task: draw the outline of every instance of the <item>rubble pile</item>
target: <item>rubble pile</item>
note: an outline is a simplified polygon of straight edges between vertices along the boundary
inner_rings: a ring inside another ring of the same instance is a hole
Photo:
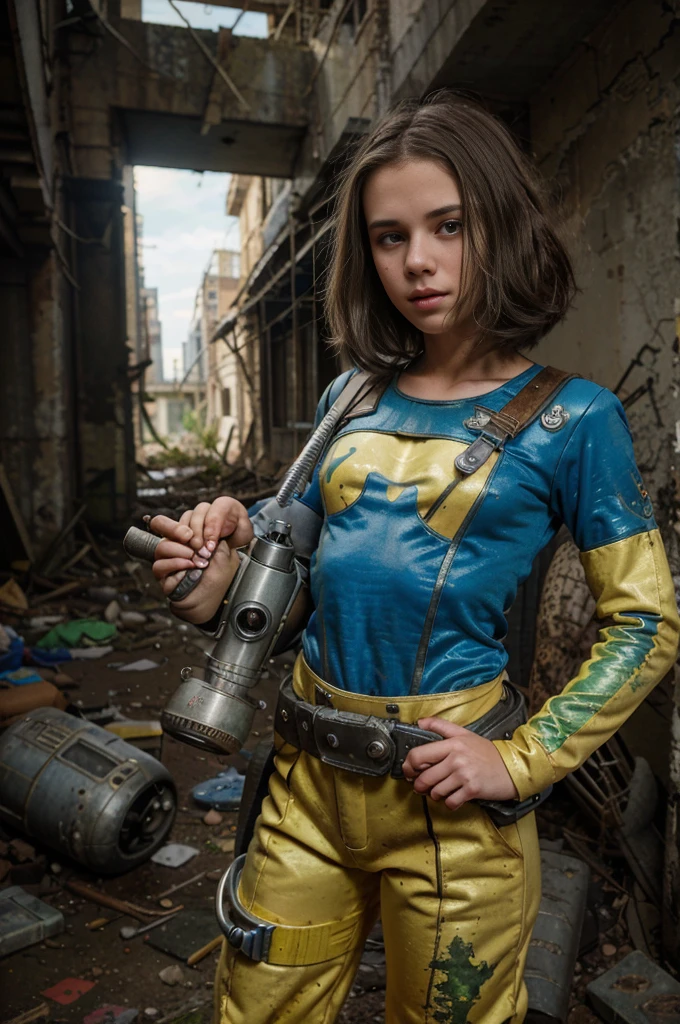
[[[239,804],[249,756],[270,733],[277,686],[293,660],[289,653],[271,661],[262,686],[266,704],[258,711],[245,751],[229,759],[189,748],[162,734],[160,715],[186,664],[199,665],[211,641],[173,616],[148,566],[126,558],[120,542],[94,537],[79,518],[39,567],[16,565],[0,579],[0,738],[35,707],[80,717],[115,741],[133,745],[134,759],[159,758],[177,786],[177,815],[159,850],[133,870],[108,877],[59,852],[0,815],[0,952],[3,975],[0,1023],[26,1024],[46,1018],[89,1024],[132,1024],[136,1021],[208,1023],[212,1015],[212,981],[222,939],[213,910],[218,881],[234,857]],[[645,991],[670,1021],[680,1018],[673,967],[663,961],[660,938],[660,893],[654,883],[658,840],[649,771],[619,745],[605,751],[571,787],[560,785],[538,816],[544,867],[589,875],[582,905],[572,912],[573,936],[569,976],[564,1013],[552,1015],[531,1010],[526,1020],[572,1024],[638,1019]],[[342,1024],[381,1021],[387,959],[379,923],[368,938],[357,977],[340,1019]],[[550,959],[560,944],[536,933],[532,947],[537,973],[556,974]],[[606,814],[589,810],[588,787],[607,789]],[[173,484],[171,511],[182,496],[195,505],[186,477]],[[263,479],[241,476],[254,496]],[[618,791],[605,773],[616,771],[622,781]],[[568,884],[559,898],[570,900]]]
[[[167,465],[151,468],[138,466],[139,475],[137,495],[140,516],[146,514],[154,515],[160,513],[174,515],[203,501],[212,501],[217,495],[230,495],[237,498],[248,507],[255,502],[275,494],[288,466],[263,457],[251,469],[242,463],[230,467],[219,461],[211,461],[187,466]]]

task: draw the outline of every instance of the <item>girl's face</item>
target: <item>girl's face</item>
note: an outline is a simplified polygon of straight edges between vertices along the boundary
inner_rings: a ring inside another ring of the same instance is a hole
[[[460,193],[454,177],[437,162],[426,159],[410,159],[379,168],[368,177],[363,190],[363,206],[373,257],[378,274],[388,296],[396,308],[417,328],[429,335],[441,334],[452,327],[450,314],[460,292],[463,249],[462,216]]]

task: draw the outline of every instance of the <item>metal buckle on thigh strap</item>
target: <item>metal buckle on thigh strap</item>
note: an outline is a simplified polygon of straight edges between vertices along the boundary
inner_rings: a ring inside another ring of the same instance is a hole
[[[236,858],[219,883],[216,898],[216,913],[218,922],[230,945],[251,959],[284,966],[303,966],[324,962],[345,954],[358,943],[364,911],[360,910],[340,921],[322,923],[318,925],[292,926],[272,923],[258,917],[244,907],[238,896],[239,882],[246,858],[245,854]]]

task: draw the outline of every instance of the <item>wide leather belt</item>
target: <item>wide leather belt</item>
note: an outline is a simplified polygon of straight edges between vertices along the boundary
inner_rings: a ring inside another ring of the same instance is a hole
[[[281,685],[274,723],[275,730],[285,742],[334,767],[363,775],[382,776],[389,774],[394,778],[403,778],[403,763],[412,748],[443,739],[441,735],[395,720],[342,711],[323,705],[313,705],[297,696],[292,685],[292,677],[288,677]],[[509,739],[516,728],[527,720],[526,706],[523,695],[510,684],[504,682],[502,696],[496,705],[485,714],[465,727],[488,739]],[[495,824],[510,824],[539,805],[550,794],[551,788],[524,801],[479,801],[489,813]]]

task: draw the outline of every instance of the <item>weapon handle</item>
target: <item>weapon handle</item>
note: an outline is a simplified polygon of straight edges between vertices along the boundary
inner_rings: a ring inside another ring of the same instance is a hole
[[[155,558],[155,552],[162,538],[152,533],[131,526],[124,537],[123,546],[127,554],[134,558],[147,561],[152,563]],[[167,598],[171,601],[180,601],[189,595],[199,583],[202,577],[202,570],[198,569],[188,570],[172,592]]]

